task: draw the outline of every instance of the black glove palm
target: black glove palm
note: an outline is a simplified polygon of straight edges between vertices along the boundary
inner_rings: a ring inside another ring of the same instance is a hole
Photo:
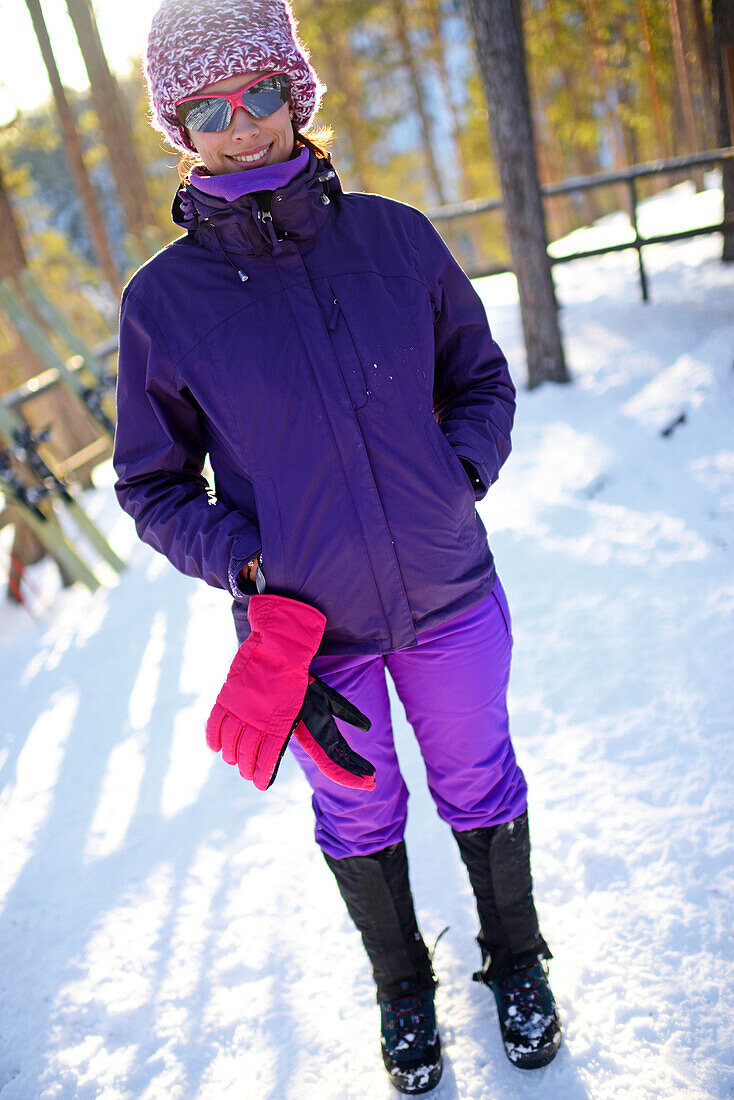
[[[334,716],[365,732],[371,728],[371,722],[360,710],[318,677],[309,672],[309,684],[302,707],[293,728],[293,736],[315,761],[322,772],[341,785],[358,789],[372,790],[375,786],[375,768],[370,762],[351,749],[336,725]]]

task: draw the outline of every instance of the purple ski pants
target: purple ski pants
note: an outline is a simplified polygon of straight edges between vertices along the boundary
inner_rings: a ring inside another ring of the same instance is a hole
[[[389,671],[418,742],[426,768],[429,789],[441,818],[458,831],[495,825],[514,819],[526,809],[526,782],[516,762],[510,738],[506,700],[512,645],[509,609],[499,579],[490,595],[467,611],[419,635],[417,645],[383,655],[317,656],[311,667],[314,672],[364,712],[373,724],[366,734],[344,723],[338,724],[351,746],[376,766],[376,789],[368,792],[344,788],[326,778],[293,739],[290,745],[313,790],[317,842],[328,855],[338,858],[372,853],[402,840],[405,827],[408,795],[395,752],[385,669]]]

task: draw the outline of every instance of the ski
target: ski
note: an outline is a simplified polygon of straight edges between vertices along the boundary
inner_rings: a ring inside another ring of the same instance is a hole
[[[26,486],[12,465],[11,455],[8,451],[0,449],[0,487],[8,501],[65,573],[74,580],[79,580],[93,592],[100,587],[100,581],[86,564],[66,538],[62,529],[52,511],[43,510],[40,503],[49,496],[49,490],[43,485]]]
[[[50,428],[35,433],[22,417],[14,411],[3,406],[0,401],[0,434],[10,446],[9,454],[16,460],[24,463],[28,466],[47,495],[52,496],[61,502],[78,528],[101,557],[119,574],[125,569],[125,564],[114,551],[103,534],[90,518],[71,492],[66,481],[50,467],[38,449],[39,445],[47,443],[50,437]]]

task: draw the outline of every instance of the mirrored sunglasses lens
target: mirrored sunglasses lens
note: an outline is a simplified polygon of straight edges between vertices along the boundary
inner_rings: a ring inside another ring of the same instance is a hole
[[[289,87],[287,78],[279,77],[267,77],[257,83],[243,93],[242,100],[243,104],[252,116],[259,119],[268,117],[277,111],[289,99]]]
[[[192,130],[202,132],[217,132],[226,130],[231,120],[232,112],[227,100],[219,98],[211,98],[192,101],[180,105],[178,113],[181,124]]]

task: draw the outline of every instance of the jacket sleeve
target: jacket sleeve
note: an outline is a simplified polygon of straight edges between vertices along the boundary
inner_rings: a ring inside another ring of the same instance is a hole
[[[117,398],[118,416],[113,460],[118,477],[115,487],[120,506],[133,517],[140,538],[166,556],[179,571],[231,592],[236,599],[246,594],[236,585],[239,568],[260,551],[260,535],[256,516],[230,509],[215,499],[202,472],[206,455],[201,411],[189,392],[176,386],[174,366],[162,333],[145,305],[127,290],[122,298]]]
[[[511,449],[510,437],[515,409],[515,391],[504,355],[492,336],[483,305],[470,281],[430,222],[422,218],[422,238],[419,255],[434,306],[435,362],[433,399],[434,413],[452,448],[476,470],[482,485],[474,486],[476,499],[481,499],[495,480]]]

